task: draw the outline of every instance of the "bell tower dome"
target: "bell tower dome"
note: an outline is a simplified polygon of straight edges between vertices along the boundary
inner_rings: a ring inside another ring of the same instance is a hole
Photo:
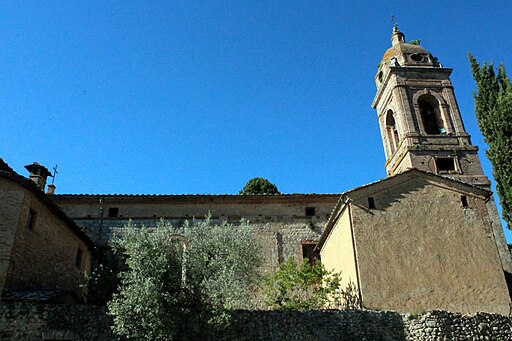
[[[377,90],[372,106],[377,112],[386,158],[385,166],[388,176],[396,174],[412,168],[430,172],[472,184],[488,188],[490,183],[483,173],[478,154],[478,148],[471,143],[470,136],[465,130],[449,76],[453,69],[443,67],[434,56],[416,42],[406,43],[404,34],[395,25],[391,39],[392,45],[385,53],[379,65],[375,79]]]

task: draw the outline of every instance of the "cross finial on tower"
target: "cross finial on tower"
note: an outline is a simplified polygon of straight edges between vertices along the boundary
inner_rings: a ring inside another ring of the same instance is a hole
[[[396,22],[395,17],[393,14],[391,17],[391,21],[393,25],[393,32],[397,32],[399,31],[398,27],[398,23]]]
[[[58,165],[55,165],[53,168],[52,183],[53,185],[54,183],[54,182],[56,174],[58,174],[58,173],[57,169]]]

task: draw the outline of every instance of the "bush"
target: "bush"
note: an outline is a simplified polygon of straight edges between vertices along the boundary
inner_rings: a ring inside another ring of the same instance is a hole
[[[359,307],[359,301],[357,292],[351,283],[346,290],[342,290],[341,285],[341,274],[328,271],[319,260],[314,265],[310,264],[308,259],[304,259],[301,265],[297,266],[296,262],[292,257],[280,266],[278,270],[271,276],[266,279],[266,285],[267,303],[273,308],[279,310],[283,309],[290,310],[305,310],[330,308],[349,308],[353,309]]]

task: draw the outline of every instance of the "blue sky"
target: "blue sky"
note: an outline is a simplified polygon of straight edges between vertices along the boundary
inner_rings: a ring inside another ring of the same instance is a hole
[[[390,17],[394,15],[407,40],[417,39],[447,67],[454,68],[452,79],[465,124],[475,144],[481,147],[481,155],[486,174],[491,177],[492,171],[483,153],[484,145],[475,121],[472,94],[474,87],[466,52],[470,51],[480,60],[503,62],[512,71],[512,1],[463,1],[450,5],[442,1],[135,1],[3,2],[0,13],[0,123],[0,155],[18,172],[26,174],[23,165],[36,161],[50,168],[58,163],[59,173],[56,179],[57,193],[237,193],[248,179],[256,176],[268,178],[284,193],[337,193],[385,177],[384,155],[375,112],[370,106],[376,90],[373,80],[380,59],[389,46],[392,28]]]

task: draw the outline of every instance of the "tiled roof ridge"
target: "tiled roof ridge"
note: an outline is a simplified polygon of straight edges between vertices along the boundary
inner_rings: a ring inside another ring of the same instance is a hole
[[[325,196],[340,195],[343,193],[339,192],[340,193],[307,193],[265,194],[256,194],[252,195],[242,194],[111,194],[88,194],[84,193],[74,194],[69,194],[63,193],[53,195],[56,197],[62,197],[66,196],[73,197],[100,197],[104,196],[117,197],[279,197],[302,196]]]
[[[5,172],[17,174],[12,167],[10,167],[1,157],[0,160],[0,170]]]

